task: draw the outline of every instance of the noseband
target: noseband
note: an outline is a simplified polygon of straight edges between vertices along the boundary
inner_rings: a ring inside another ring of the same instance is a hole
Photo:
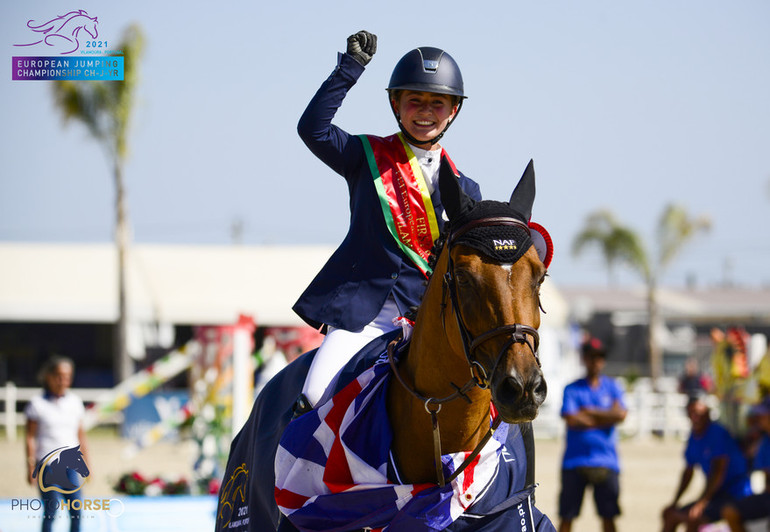
[[[442,404],[461,397],[471,404],[471,399],[465,394],[476,385],[482,389],[488,389],[494,375],[506,351],[515,343],[522,343],[529,347],[539,367],[541,366],[537,352],[539,345],[539,334],[536,329],[528,325],[516,323],[504,325],[490,330],[474,337],[470,334],[461,315],[458,291],[455,281],[454,264],[451,253],[453,246],[462,235],[475,228],[489,226],[518,226],[530,231],[525,223],[515,218],[503,217],[490,217],[472,221],[455,231],[450,231],[447,241],[448,266],[443,278],[442,300],[441,304],[442,322],[446,333],[446,325],[444,312],[446,307],[446,295],[448,291],[462,340],[463,348],[471,373],[471,378],[462,388],[450,382],[455,392],[443,398],[429,398],[422,395],[408,385],[398,371],[394,359],[394,351],[399,343],[396,339],[388,345],[387,354],[392,371],[402,386],[412,395],[424,403],[425,410],[431,417],[433,430],[434,456],[437,479],[440,486],[452,481],[472,462],[489,440],[502,420],[498,415],[488,432],[471,453],[449,478],[445,479],[441,462],[440,434],[437,414],[441,410]],[[499,352],[489,375],[484,367],[474,356],[474,352],[481,344],[500,336],[509,337]]]
[[[518,226],[529,232],[529,229],[525,223],[515,218],[503,217],[494,217],[475,220],[450,233],[447,244],[448,260],[448,267],[443,279],[442,314],[445,308],[445,295],[448,290],[463,345],[463,349],[470,368],[472,378],[476,385],[482,389],[488,388],[506,351],[515,343],[527,344],[535,359],[537,364],[541,368],[541,363],[537,353],[539,346],[539,334],[536,329],[528,325],[517,323],[504,325],[485,332],[474,338],[467,329],[460,310],[458,289],[456,285],[454,271],[454,263],[451,252],[453,247],[461,236],[473,229],[490,226]],[[502,347],[496,358],[490,375],[477,359],[474,353],[479,346],[487,341],[500,336],[508,336],[507,340]],[[446,329],[445,320],[442,320]]]

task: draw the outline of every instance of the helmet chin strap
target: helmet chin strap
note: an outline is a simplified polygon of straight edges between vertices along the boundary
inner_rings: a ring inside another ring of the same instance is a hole
[[[459,113],[463,104],[463,100],[461,97],[456,111],[452,119],[447,124],[441,133],[432,139],[425,141],[418,140],[407,131],[400,119],[400,116],[395,109],[391,103],[391,109],[397,121],[400,130],[409,143],[418,146],[428,144],[430,147],[439,141],[444,135]]]

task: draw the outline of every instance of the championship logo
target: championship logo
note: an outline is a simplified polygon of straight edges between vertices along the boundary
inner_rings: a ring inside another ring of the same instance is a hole
[[[246,496],[249,472],[246,468],[246,464],[242,463],[236,470],[232,472],[229,479],[226,484],[222,487],[219,499],[219,507],[217,517],[219,527],[222,529],[242,527],[247,526],[249,521],[248,512],[248,506],[246,503]]]
[[[27,37],[20,36],[15,39],[14,47],[22,53],[36,54],[32,55],[13,56],[11,64],[13,81],[56,81],[67,80],[90,81],[124,81],[124,59],[122,51],[109,48],[110,41],[105,40],[98,27],[100,23],[96,16],[91,16],[84,10],[73,10],[57,17],[27,20],[24,31]]]
[[[42,492],[55,491],[64,494],[72,494],[79,490],[85,482],[90,473],[84,459],[79,445],[74,447],[61,447],[52,451],[39,461],[33,473],[33,478],[37,479],[38,486]]]

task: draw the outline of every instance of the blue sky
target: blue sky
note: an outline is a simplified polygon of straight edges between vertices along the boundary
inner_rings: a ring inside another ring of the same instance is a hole
[[[576,258],[569,254],[572,240],[590,211],[607,207],[652,244],[654,226],[666,203],[679,202],[694,215],[710,215],[714,228],[688,245],[663,278],[663,285],[682,286],[689,275],[703,288],[728,280],[748,286],[770,286],[770,2],[687,0],[547,2],[444,2],[427,5],[396,0],[379,4],[356,2],[112,2],[33,1],[0,3],[0,41],[7,65],[30,35],[25,23],[81,8],[99,19],[99,37],[117,42],[128,23],[140,23],[147,40],[130,139],[130,154],[125,175],[134,241],[145,243],[230,244],[232,223],[242,220],[244,244],[337,244],[347,231],[348,203],[345,183],[313,157],[296,136],[296,122],[312,94],[331,71],[348,35],[365,28],[379,35],[379,51],[338,112],[336,123],[352,133],[390,134],[396,128],[383,91],[395,62],[408,50],[421,45],[439,46],[452,54],[462,68],[469,99],[443,143],[461,170],[479,182],[486,198],[506,199],[529,159],[534,158],[539,190],[532,219],[547,227],[556,243],[551,278],[561,285],[605,285],[608,279],[598,252]],[[114,194],[107,157],[79,124],[64,127],[52,104],[50,82],[12,81],[8,69],[0,84],[0,241],[67,242],[110,242]],[[623,271],[621,283],[638,283],[637,277]]]

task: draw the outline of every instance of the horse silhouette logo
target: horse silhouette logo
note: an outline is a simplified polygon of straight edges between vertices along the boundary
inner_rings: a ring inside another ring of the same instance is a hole
[[[246,464],[242,463],[236,470],[232,472],[228,481],[220,490],[218,516],[217,517],[222,529],[228,528],[233,519],[239,517],[241,518],[240,522],[243,522],[243,518],[247,518],[248,506],[245,505],[249,472],[246,468]],[[237,506],[238,510],[237,515],[234,516],[233,513]]]
[[[64,494],[70,494],[78,491],[90,473],[84,459],[79,445],[74,447],[61,447],[52,451],[39,461],[33,473],[33,478],[37,478],[38,484],[42,492],[54,491]]]
[[[13,46],[33,46],[43,43],[63,55],[72,54],[80,48],[79,38],[89,38],[81,34],[81,30],[93,39],[98,37],[97,26],[98,22],[97,17],[90,17],[86,11],[82,10],[72,11],[38,25],[34,20],[27,21],[27,27],[37,34],[36,37],[42,37],[38,40],[27,44],[17,44]]]

